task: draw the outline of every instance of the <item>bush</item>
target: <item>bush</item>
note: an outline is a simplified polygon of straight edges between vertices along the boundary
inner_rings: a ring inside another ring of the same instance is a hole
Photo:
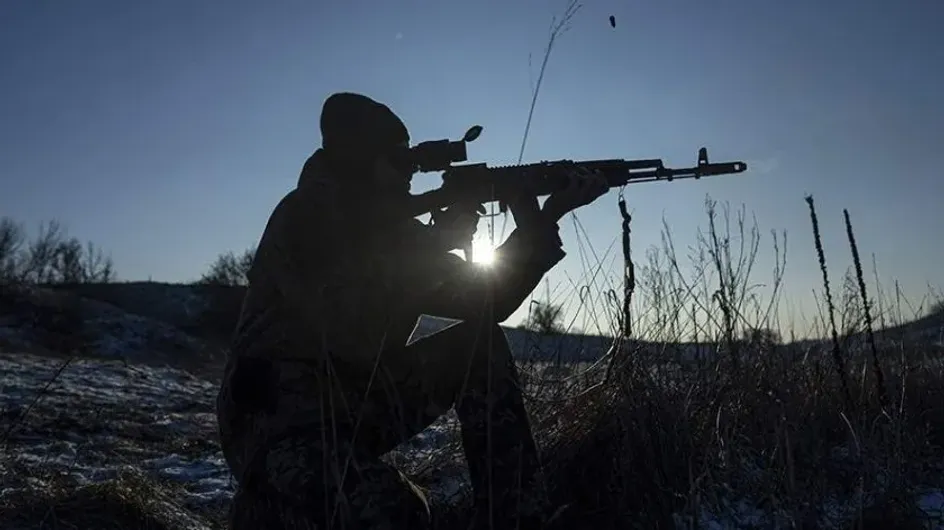
[[[211,265],[209,269],[200,279],[197,283],[205,285],[228,286],[247,286],[249,282],[249,276],[256,250],[255,248],[249,248],[238,255],[231,251],[219,255]]]
[[[556,335],[564,333],[563,316],[563,305],[555,304],[548,302],[541,302],[533,301],[531,311],[524,327],[529,330],[544,335]]]
[[[929,315],[935,316],[940,315],[944,316],[944,300],[940,300],[932,304],[929,310]]]
[[[4,528],[34,528],[38,530],[66,528],[103,528],[133,530],[171,530],[183,528],[207,528],[200,519],[175,506],[173,502],[173,485],[163,484],[131,471],[122,471],[116,479],[101,483],[78,486],[69,483],[64,477],[51,474],[42,477],[45,488],[36,488],[0,499],[0,525]]]

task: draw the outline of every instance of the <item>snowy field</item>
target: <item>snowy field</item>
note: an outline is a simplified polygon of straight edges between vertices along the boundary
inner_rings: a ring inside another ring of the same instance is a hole
[[[125,466],[133,466],[156,476],[179,481],[184,485],[186,505],[196,508],[225,501],[232,493],[231,481],[217,446],[214,407],[215,385],[174,369],[142,366],[125,366],[122,362],[74,359],[59,373],[66,360],[26,355],[0,354],[0,405],[4,425],[14,427],[7,436],[7,454],[16,462],[31,468],[58,471],[77,486],[114,479]],[[2,495],[27,484],[11,484],[8,477]]]
[[[42,329],[31,329],[26,319],[0,316],[0,489],[0,503],[31,491],[49,489],[48,478],[54,476],[58,488],[108,483],[132,470],[158,483],[172,485],[173,505],[211,521],[225,511],[233,493],[233,482],[218,447],[214,411],[217,382],[182,369],[161,365],[163,361],[197,354],[201,347],[198,340],[162,321],[127,313],[110,304],[86,302],[82,310],[91,358],[28,353]],[[436,503],[451,503],[467,483],[467,472],[458,439],[455,415],[450,414],[384,458],[417,479]],[[790,514],[779,514],[757,502],[732,498],[710,512],[699,513],[696,521],[678,519],[679,528],[783,528]],[[582,362],[555,367],[545,362],[523,362],[522,376],[532,397],[546,391],[547,381],[575,381],[583,377],[603,344],[576,337],[564,346],[583,352],[575,359]],[[906,502],[926,514],[926,529],[944,530],[944,491],[927,487]],[[854,499],[822,500],[822,508],[833,521],[848,520],[858,507]],[[515,329],[508,338],[519,357],[530,357],[519,350],[535,348],[533,341]],[[209,528],[200,521],[177,525],[172,528]],[[588,375],[594,381],[601,375],[599,369]],[[817,528],[844,528],[824,523]],[[451,448],[443,458],[442,446]],[[561,348],[561,340],[556,338],[554,347]],[[745,467],[745,475],[758,471]],[[428,457],[438,450],[436,461]]]
[[[4,353],[0,355],[0,415],[5,443],[4,458],[0,460],[1,498],[32,487],[43,487],[26,472],[11,476],[6,470],[10,466],[35,471],[35,475],[54,473],[69,484],[79,486],[112,480],[129,467],[153,478],[178,484],[180,493],[177,503],[197,514],[225,510],[234,487],[217,444],[214,412],[215,384],[176,369],[126,365],[119,361],[76,359],[72,360]],[[425,452],[455,436],[454,416],[448,416],[389,457],[392,462],[405,466],[413,473],[430,475],[423,467]],[[703,528],[744,528],[768,519],[769,515],[745,502],[732,502],[724,517],[706,513],[700,522]],[[429,493],[441,503],[456,493],[464,478],[464,465],[459,457],[452,474],[438,468]],[[929,517],[929,528],[944,529],[944,524],[931,525],[933,519],[942,520],[944,493],[930,490],[916,501]],[[833,510],[841,512],[848,510],[837,505]]]
[[[199,511],[225,504],[233,493],[233,483],[218,446],[214,410],[216,385],[176,369],[126,365],[119,361],[75,359],[62,369],[67,360],[23,354],[1,353],[0,358],[0,413],[5,449],[0,468],[14,462],[29,469],[57,472],[77,486],[114,479],[128,465],[155,477],[178,482],[183,488],[182,501],[187,508]],[[447,416],[389,457],[398,461],[422,461],[423,453],[448,436],[454,417]],[[5,474],[0,496],[7,495],[29,485],[28,477],[18,476],[18,480]],[[455,479],[440,475],[441,486],[430,491],[440,500],[456,492]]]

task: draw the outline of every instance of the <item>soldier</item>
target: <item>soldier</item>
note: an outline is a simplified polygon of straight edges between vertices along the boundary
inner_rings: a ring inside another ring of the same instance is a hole
[[[339,92],[326,99],[321,113],[322,146],[305,163],[297,187],[283,198],[272,213],[258,247],[218,399],[218,419],[223,452],[238,484],[231,516],[233,529],[424,528],[430,525],[430,510],[422,492],[398,471],[378,458],[419,432],[455,405],[473,487],[477,528],[532,528],[543,514],[538,456],[508,343],[498,324],[516,310],[549,270],[564,257],[556,223],[566,214],[606,193],[607,185],[598,174],[574,173],[570,187],[546,199],[539,224],[515,230],[496,251],[496,263],[488,268],[470,264],[451,253],[473,235],[478,217],[442,211],[434,225],[424,225],[404,210],[414,169],[401,155],[410,143],[406,127],[388,107],[362,95]],[[462,322],[430,337],[406,345],[420,313],[456,319]]]

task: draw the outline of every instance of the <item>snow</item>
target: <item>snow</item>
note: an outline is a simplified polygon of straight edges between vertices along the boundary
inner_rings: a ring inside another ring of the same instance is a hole
[[[938,524],[934,530],[939,530],[944,529],[944,490],[930,490],[923,493],[918,499],[917,503],[919,508],[930,517],[938,520]]]
[[[155,351],[197,351],[199,342],[172,325],[150,318],[130,314],[103,302],[85,301],[83,329],[90,337],[86,359],[26,353],[35,337],[32,330],[16,319],[0,317],[0,346],[19,353],[0,353],[0,440],[5,445],[0,462],[0,499],[30,488],[42,488],[41,473],[53,472],[74,486],[108,482],[130,469],[179,486],[179,507],[195,511],[229,503],[235,485],[218,446],[215,407],[217,383],[174,367],[135,363],[152,358]],[[419,478],[433,502],[451,502],[468,485],[468,472],[457,441],[458,421],[452,411],[384,458]],[[727,498],[712,509],[703,508],[696,521],[701,528],[765,527],[781,525],[788,517],[750,499]],[[944,530],[944,490],[925,489],[913,501],[934,523],[927,528]],[[851,499],[824,499],[818,510],[833,522],[845,518],[857,508]],[[592,352],[609,346],[586,338],[571,338],[567,349],[584,351],[578,357],[595,358]],[[534,344],[534,337],[519,330],[505,330],[518,356]],[[441,319],[425,319],[417,324],[416,338],[435,333],[452,323]],[[451,463],[431,462],[428,455],[447,444],[455,448]],[[200,300],[183,297],[184,291],[179,292],[189,315],[199,310]],[[836,448],[834,458],[843,461],[842,448]],[[752,469],[744,462],[744,477],[750,477]],[[28,470],[24,473],[9,473],[12,468]],[[688,527],[680,516],[679,527]]]
[[[65,360],[28,355],[0,354],[0,411],[15,428],[10,438],[17,450],[13,460],[29,467],[39,466],[68,474],[79,484],[95,483],[113,479],[124,466],[128,465],[181,481],[196,502],[231,494],[229,474],[215,445],[215,416],[212,411],[216,385],[175,369],[144,366],[126,366],[119,361],[75,359],[56,376]],[[193,448],[186,458],[173,450]]]
[[[74,359],[57,375],[66,360],[27,354],[0,353],[0,432],[15,427],[8,439],[15,449],[11,460],[28,468],[63,473],[77,486],[113,480],[123,470],[130,466],[154,477],[179,483],[183,488],[183,503],[189,507],[225,502],[233,495],[233,481],[216,441],[216,418],[214,409],[217,385],[172,367],[128,366],[119,361],[99,359]],[[449,437],[449,430],[456,427],[453,415],[444,418],[403,446],[395,459],[421,462],[432,446]],[[434,498],[448,498],[459,489],[455,479],[443,473],[443,487],[430,490]],[[8,487],[0,491],[0,497],[13,493],[17,489]]]
[[[128,366],[113,360],[73,359],[46,388],[66,360],[23,354],[4,353],[0,355],[0,413],[4,433],[11,424],[17,427],[9,438],[16,450],[11,460],[29,469],[59,472],[77,486],[114,480],[123,470],[132,469],[182,486],[180,503],[192,510],[227,503],[233,494],[233,481],[215,441],[216,429],[213,407],[217,385],[180,370],[166,367]],[[412,467],[409,471],[420,471],[429,452],[455,435],[456,417],[452,412],[402,447],[392,459]],[[746,500],[728,500],[716,514],[704,509],[699,522],[705,528],[724,528],[765,525],[777,517]],[[467,484],[467,472],[459,459],[454,467],[438,469],[429,495],[438,502],[447,502]],[[944,490],[927,490],[915,502],[933,520],[944,521]],[[825,502],[823,508],[837,519],[852,508],[835,502]],[[26,478],[19,485],[0,488],[0,498],[37,483]],[[31,407],[28,417],[21,422],[17,420]],[[944,529],[943,522],[929,528]]]

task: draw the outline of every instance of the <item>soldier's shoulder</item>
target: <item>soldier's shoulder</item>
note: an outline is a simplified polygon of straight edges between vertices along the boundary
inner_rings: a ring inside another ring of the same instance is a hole
[[[303,188],[294,188],[284,195],[275,206],[270,216],[269,224],[278,223],[278,224],[287,223],[291,224],[302,223],[310,226],[313,223],[328,222],[337,215],[336,208],[332,202],[317,192]]]
[[[284,195],[279,204],[283,206],[283,208],[300,209],[312,214],[327,216],[338,210],[340,203],[344,202],[329,188],[314,186],[301,186],[292,189]]]

